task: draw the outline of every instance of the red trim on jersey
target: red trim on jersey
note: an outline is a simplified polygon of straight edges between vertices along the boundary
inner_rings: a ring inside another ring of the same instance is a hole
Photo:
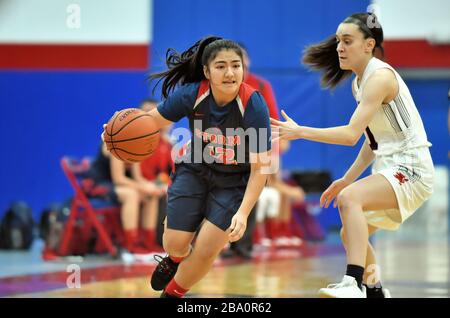
[[[238,94],[242,102],[242,104],[244,108],[245,109],[249,100],[251,96],[251,95],[257,90],[245,83],[242,83]]]
[[[244,109],[246,108],[248,101],[253,93],[257,90],[245,83],[242,83],[238,94],[242,102]],[[202,80],[199,87],[196,100],[197,100],[205,93],[210,89],[208,80]]]
[[[149,45],[145,44],[127,44],[123,45],[119,44],[0,44],[0,68],[7,69],[147,69],[149,64]]]
[[[385,40],[384,42],[385,54],[387,63],[388,63],[394,67],[417,68],[425,68],[429,67],[438,68],[450,68],[450,44],[432,44],[424,39],[414,39],[412,40]]]
[[[202,80],[200,83],[200,84],[196,100],[197,100],[205,93],[210,89],[209,85],[209,81],[207,80]]]

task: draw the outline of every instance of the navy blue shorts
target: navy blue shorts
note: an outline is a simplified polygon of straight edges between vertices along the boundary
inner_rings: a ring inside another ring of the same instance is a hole
[[[202,164],[195,164],[181,163],[176,165],[176,171],[171,175],[172,183],[168,190],[167,223],[167,227],[171,229],[192,232],[197,231],[204,218],[217,226],[224,231],[228,229],[231,224],[231,219],[237,211],[241,204],[249,178],[249,173],[226,173],[218,172]]]

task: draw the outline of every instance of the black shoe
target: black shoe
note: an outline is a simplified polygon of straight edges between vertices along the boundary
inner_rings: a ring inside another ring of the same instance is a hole
[[[239,242],[231,244],[230,251],[231,249],[234,253],[234,255],[243,259],[248,260],[252,258],[252,246],[248,246],[248,244],[243,244],[242,242]]]
[[[231,258],[236,256],[236,255],[235,251],[229,248],[230,249],[223,250],[220,254],[221,257],[224,258]]]
[[[155,255],[154,258],[159,263],[156,267],[152,275],[151,280],[151,287],[155,290],[160,291],[158,290],[163,290],[176,274],[179,264],[172,261],[169,256],[164,257],[164,258],[159,255]]]
[[[179,298],[177,297],[166,293],[164,289],[160,296],[160,298]]]
[[[252,259],[252,252],[250,250],[242,249],[237,249],[236,248],[235,253],[238,257],[244,258],[242,259],[248,260]]]

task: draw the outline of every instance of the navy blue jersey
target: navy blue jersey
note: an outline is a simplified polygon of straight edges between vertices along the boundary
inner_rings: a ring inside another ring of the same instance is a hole
[[[175,122],[184,117],[188,117],[192,137],[188,153],[184,157],[183,161],[189,158],[190,162],[206,164],[215,170],[223,172],[248,172],[250,168],[249,153],[262,153],[271,149],[271,135],[268,108],[260,93],[248,85],[243,83],[236,98],[225,106],[218,106],[215,101],[210,89],[209,82],[205,80],[200,83],[195,83],[183,85],[167,99],[158,106],[159,113],[166,119]]]

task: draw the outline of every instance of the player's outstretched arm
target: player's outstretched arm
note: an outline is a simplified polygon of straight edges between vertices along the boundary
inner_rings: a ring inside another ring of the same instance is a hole
[[[354,112],[348,124],[346,125],[328,128],[317,128],[302,126],[299,125],[293,120],[282,110],[282,115],[287,121],[283,122],[271,118],[271,126],[275,137],[288,140],[297,139],[304,139],[319,142],[333,144],[352,146],[356,144],[376,113],[390,96],[393,97],[398,89],[398,85],[394,75],[389,69],[382,69],[377,71],[366,81],[364,92],[361,101]]]

